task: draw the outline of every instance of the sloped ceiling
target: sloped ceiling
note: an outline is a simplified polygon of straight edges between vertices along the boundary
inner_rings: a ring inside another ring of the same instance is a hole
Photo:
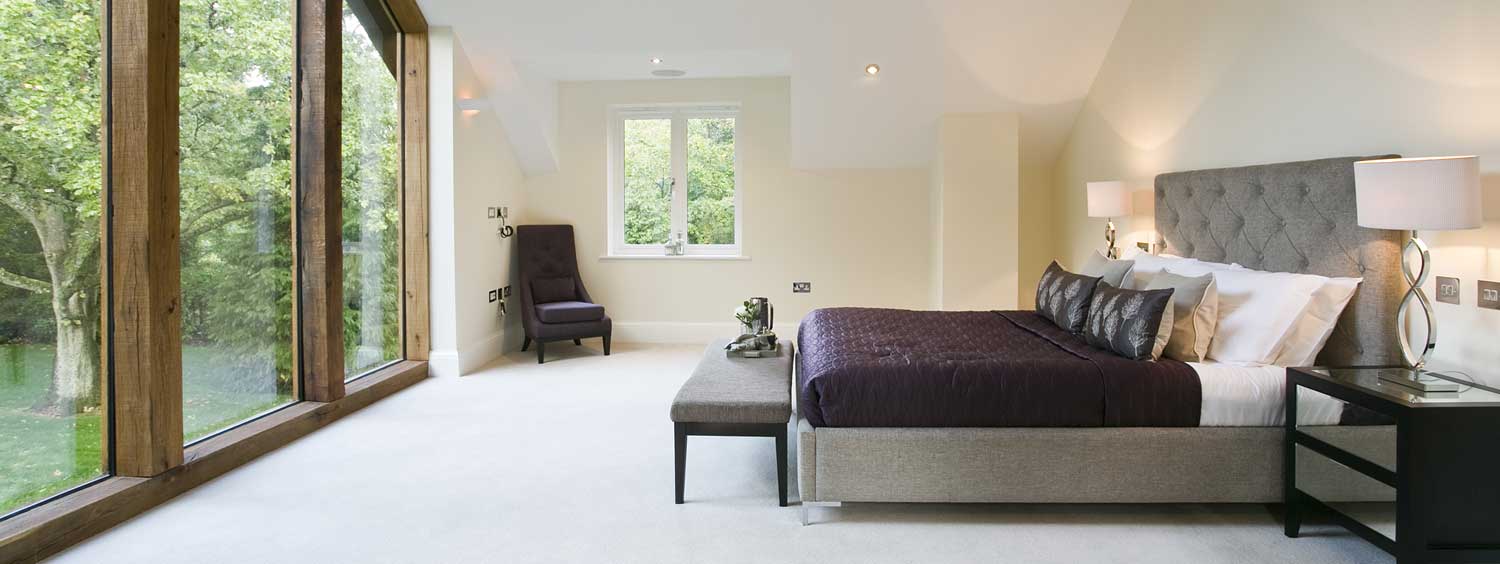
[[[881,168],[926,166],[933,157],[937,118],[942,113],[1013,111],[1021,115],[1024,163],[1050,164],[1060,150],[1130,2],[1126,0],[419,0],[430,23],[453,28],[486,86],[485,96],[503,119],[527,174],[555,171],[556,83],[560,81],[652,79],[651,70],[670,68],[686,71],[686,78],[788,76],[791,80],[793,165],[803,168]],[[862,73],[866,63],[878,63],[883,71],[875,78]],[[662,66],[651,65],[651,57],[663,58]]]

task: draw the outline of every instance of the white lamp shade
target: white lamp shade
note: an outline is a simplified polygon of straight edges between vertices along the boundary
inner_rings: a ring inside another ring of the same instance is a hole
[[[1123,217],[1129,215],[1131,207],[1130,194],[1124,182],[1119,181],[1087,182],[1087,201],[1088,217],[1107,218]]]
[[[1478,158],[1474,156],[1409,158],[1362,161],[1354,163],[1358,224],[1370,228],[1404,230],[1449,230],[1477,228],[1482,226],[1481,187]]]

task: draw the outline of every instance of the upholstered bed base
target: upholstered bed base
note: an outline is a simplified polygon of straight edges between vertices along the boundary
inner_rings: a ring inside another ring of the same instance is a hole
[[[798,488],[803,502],[1117,503],[1266,503],[1282,501],[1283,429],[1279,427],[1107,428],[814,428],[803,418],[798,421],[797,446]],[[1299,485],[1334,501],[1392,501],[1393,490],[1371,479],[1359,480],[1321,457],[1299,456]],[[1385,454],[1379,459],[1394,460],[1395,432],[1392,426],[1317,428],[1317,434],[1353,451]]]
[[[1283,428],[872,428],[814,427],[800,419],[798,437],[799,489],[804,502],[986,502],[1055,503],[1280,502],[1283,497]],[[1397,358],[1397,335],[1393,324],[1401,295],[1400,260],[1401,232],[1363,228],[1357,224],[1353,166],[1360,156],[1321,160],[1163,174],[1155,182],[1155,223],[1168,253],[1217,262],[1235,262],[1254,269],[1363,279],[1319,357],[1320,366],[1393,365]],[[1331,501],[1389,501],[1393,490],[1317,456],[1298,456],[1298,487]],[[1394,427],[1310,427],[1345,448],[1388,461],[1394,459]]]

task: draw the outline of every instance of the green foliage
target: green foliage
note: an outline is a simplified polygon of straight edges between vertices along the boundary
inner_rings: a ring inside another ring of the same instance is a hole
[[[735,244],[735,169],[734,156],[735,120],[731,118],[691,118],[686,120],[687,196],[687,236],[689,244]],[[670,119],[629,119],[624,122],[623,143],[625,243],[630,244],[664,244],[671,235],[672,128]]]
[[[400,204],[399,199],[399,82],[346,4],[344,11],[343,70],[342,171],[344,262],[344,337],[347,375],[356,375],[400,356],[399,297]]]
[[[688,241],[692,244],[735,244],[735,168],[734,164],[735,122],[734,118],[706,118],[687,120],[688,224]]]
[[[242,374],[224,384],[258,389],[262,378],[274,377],[282,393],[290,390],[294,371],[291,365],[291,124],[294,53],[290,2],[271,0],[185,0],[181,2],[180,141],[182,289],[184,342],[225,349],[233,354],[205,367],[186,362],[183,370],[225,373],[224,364],[260,363],[270,366],[259,378]]]
[[[625,243],[630,244],[665,244],[670,236],[671,224],[671,119],[631,119],[624,122],[623,151],[625,215]]]

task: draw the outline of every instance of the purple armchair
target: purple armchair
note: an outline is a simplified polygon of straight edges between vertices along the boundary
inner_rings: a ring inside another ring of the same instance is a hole
[[[522,318],[525,335],[522,351],[536,342],[538,364],[544,362],[546,342],[573,340],[575,345],[581,345],[581,338],[602,337],[604,356],[610,354],[612,324],[603,307],[592,301],[579,275],[572,225],[523,225],[516,228],[516,240],[518,245]]]

